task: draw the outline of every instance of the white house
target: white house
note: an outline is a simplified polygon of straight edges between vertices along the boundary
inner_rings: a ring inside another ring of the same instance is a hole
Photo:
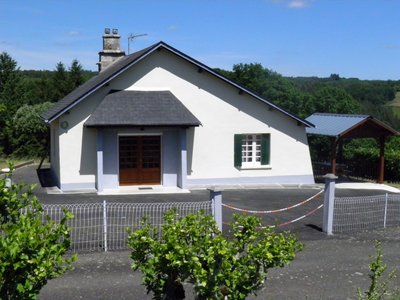
[[[72,92],[42,116],[51,127],[51,167],[61,190],[95,189],[99,192],[118,189],[122,186],[155,186],[189,188],[201,185],[219,185],[285,183],[314,183],[313,175],[305,128],[313,125],[233,82],[201,63],[163,42],[126,56],[120,49],[118,31],[104,33],[103,39],[104,50],[100,52],[100,73]]]

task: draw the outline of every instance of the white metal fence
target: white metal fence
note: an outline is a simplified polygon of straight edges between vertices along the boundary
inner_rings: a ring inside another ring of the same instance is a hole
[[[336,197],[334,201],[333,220],[333,232],[338,233],[352,232],[375,229],[384,228],[391,226],[400,226],[400,195],[392,194],[384,194],[386,195],[353,197]]]
[[[160,229],[163,222],[163,217],[165,212],[173,208],[182,216],[202,210],[207,214],[212,214],[212,201],[196,202],[180,202],[158,203],[117,203],[104,201],[103,203],[71,204],[44,204],[43,207],[45,213],[49,215],[52,220],[56,221],[60,221],[64,214],[62,210],[64,208],[74,214],[74,218],[68,221],[68,225],[71,229],[71,251],[76,252],[89,252],[98,251],[121,250],[127,249],[128,228],[132,230],[139,228],[143,217],[147,217],[149,222]]]

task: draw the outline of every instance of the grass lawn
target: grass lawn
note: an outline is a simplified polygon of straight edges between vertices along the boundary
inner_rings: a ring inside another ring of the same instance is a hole
[[[399,118],[400,118],[400,107],[398,107],[392,106],[392,110],[395,116]]]
[[[6,168],[8,167],[8,163],[9,161],[13,162],[14,165],[18,165],[25,162],[31,161],[31,159],[15,159],[0,157],[0,169]]]
[[[393,112],[395,115],[396,116],[400,118],[400,92],[397,92],[395,97],[393,101],[389,102],[387,105],[391,107]]]
[[[392,186],[396,188],[400,189],[400,183],[388,183],[386,182],[384,183],[390,186]]]

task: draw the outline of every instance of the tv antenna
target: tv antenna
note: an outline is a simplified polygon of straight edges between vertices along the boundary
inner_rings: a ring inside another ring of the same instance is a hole
[[[130,54],[130,42],[132,41],[136,38],[144,36],[146,36],[149,34],[138,34],[136,35],[131,33],[128,37],[128,54]]]

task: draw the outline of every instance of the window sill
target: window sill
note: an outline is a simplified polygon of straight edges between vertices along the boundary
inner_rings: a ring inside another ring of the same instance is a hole
[[[272,169],[272,166],[270,165],[262,165],[258,166],[242,166],[237,169],[241,170],[268,170]]]

